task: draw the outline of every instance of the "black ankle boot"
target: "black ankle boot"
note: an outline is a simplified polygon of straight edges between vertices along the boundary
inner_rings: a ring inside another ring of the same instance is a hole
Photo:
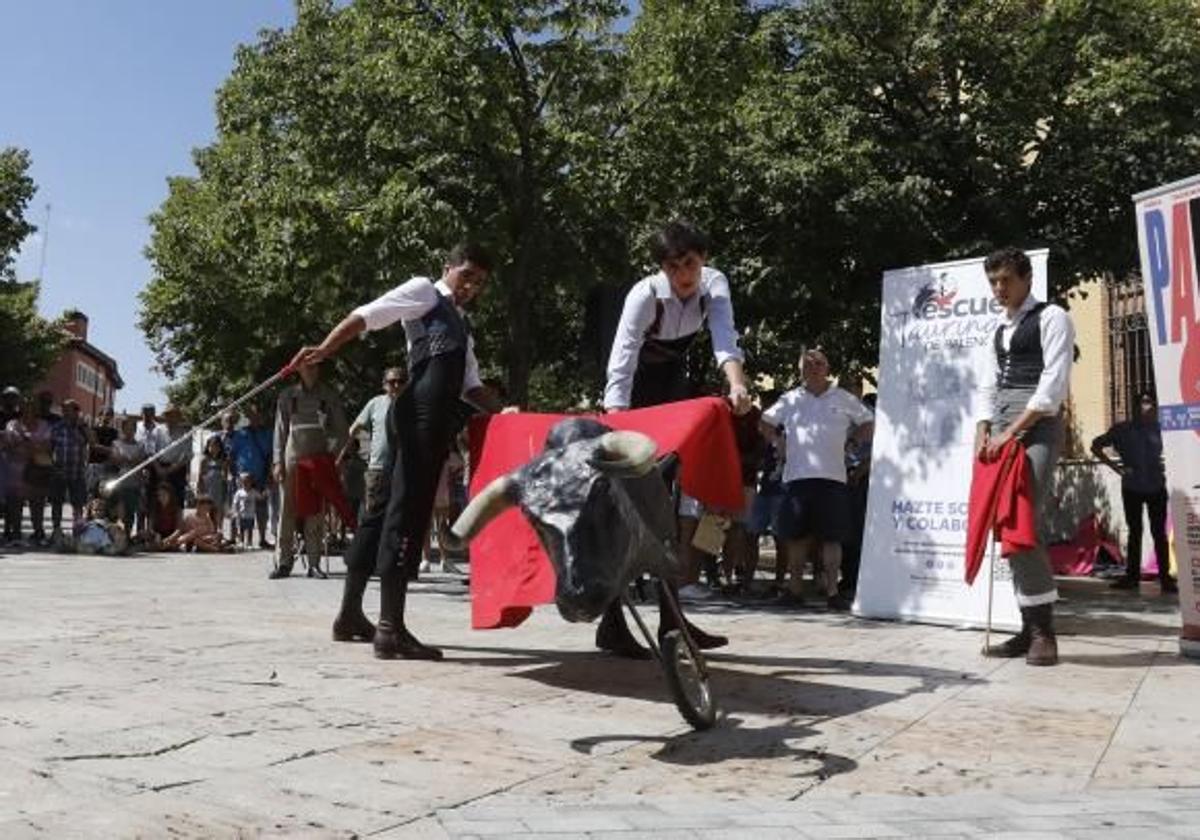
[[[380,659],[393,659],[397,658],[439,661],[444,657],[441,650],[423,644],[406,629],[404,622],[404,614],[408,581],[406,570],[394,569],[381,577],[381,603],[380,618],[373,637],[374,656]]]
[[[710,650],[726,646],[730,642],[726,636],[710,634],[702,630],[684,617],[688,633],[698,648],[702,650]],[[664,590],[668,584],[660,582],[659,602],[660,608],[658,635],[660,645],[666,634],[677,627],[677,622],[674,613],[669,606]],[[676,604],[682,616],[682,608],[679,603],[678,596],[678,588],[672,585],[671,591],[675,598]]]
[[[344,583],[341,607],[332,627],[332,639],[337,642],[372,642],[376,629],[362,611],[362,599],[370,577],[370,568],[366,569],[348,569]]]
[[[647,660],[651,658],[651,652],[634,638],[626,622],[622,604],[615,600],[606,610],[596,631],[595,643],[598,648],[620,657],[638,660]]]

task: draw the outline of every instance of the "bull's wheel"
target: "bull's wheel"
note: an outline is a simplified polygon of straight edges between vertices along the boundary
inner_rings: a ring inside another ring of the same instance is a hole
[[[716,723],[717,711],[707,677],[697,663],[698,654],[693,652],[677,628],[665,634],[661,642],[662,660],[667,682],[676,705],[684,718],[697,730],[707,730]]]

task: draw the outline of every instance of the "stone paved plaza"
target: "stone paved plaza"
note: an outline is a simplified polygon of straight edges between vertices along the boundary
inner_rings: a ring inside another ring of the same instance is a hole
[[[465,586],[439,575],[417,585],[409,605],[414,630],[447,650],[445,663],[376,662],[368,646],[332,644],[327,634],[340,594],[340,579],[267,581],[268,555],[91,558],[30,554],[0,558],[0,837],[467,837],[720,838],[940,836],[1065,837],[1200,837],[1200,666],[1177,656],[1177,610],[1148,584],[1141,598],[1110,594],[1099,580],[1066,584],[1060,668],[1042,669],[980,658],[981,632],[868,621],[817,611],[788,613],[722,602],[697,608],[702,625],[732,637],[731,647],[711,657],[714,685],[726,718],[710,733],[693,733],[676,712],[656,664],[616,661],[591,651],[592,627],[566,625],[550,607],[516,630],[470,631]],[[373,615],[379,592],[373,584],[367,598]]]

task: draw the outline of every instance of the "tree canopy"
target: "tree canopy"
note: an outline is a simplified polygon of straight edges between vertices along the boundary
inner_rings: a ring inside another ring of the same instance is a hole
[[[22,242],[37,229],[24,217],[26,209],[35,192],[35,184],[29,175],[30,157],[26,150],[9,147],[0,150],[0,387],[14,386],[24,391],[41,380],[53,362],[63,343],[62,330],[41,317],[37,308],[39,287],[36,282],[17,282],[15,274],[15,259]]]
[[[195,153],[197,176],[172,178],[168,197],[152,218],[154,279],[143,294],[142,324],[166,373],[179,376],[179,396],[201,403],[231,393],[277,369],[296,347],[319,337],[345,312],[414,274],[437,275],[443,252],[462,236],[483,239],[501,260],[474,320],[484,374],[503,376],[513,400],[556,409],[598,392],[597,352],[583,345],[585,302],[602,288],[612,297],[649,269],[643,243],[654,227],[677,215],[690,216],[713,236],[712,262],[731,278],[751,371],[789,379],[799,347],[819,341],[844,368],[875,364],[880,280],[883,269],[979,253],[999,244],[1051,247],[1056,293],[1098,273],[1127,273],[1136,263],[1130,193],[1200,170],[1200,12],[1192,0],[815,0],[802,3],[645,0],[630,26],[618,0],[360,0],[348,6],[302,0],[294,28],[268,32],[238,51],[235,69],[217,93],[217,140]],[[402,361],[402,337],[386,331],[341,354],[336,379],[355,400],[376,389],[382,367]]]

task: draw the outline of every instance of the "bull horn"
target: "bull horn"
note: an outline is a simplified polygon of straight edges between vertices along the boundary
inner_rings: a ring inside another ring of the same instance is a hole
[[[516,481],[510,476],[504,475],[490,482],[466,507],[450,529],[450,537],[456,548],[461,548],[471,541],[487,524],[514,504]]]
[[[600,439],[597,453],[591,460],[592,465],[603,473],[616,476],[633,477],[644,475],[654,467],[657,445],[652,438],[639,432],[629,431],[618,431],[604,434]]]

